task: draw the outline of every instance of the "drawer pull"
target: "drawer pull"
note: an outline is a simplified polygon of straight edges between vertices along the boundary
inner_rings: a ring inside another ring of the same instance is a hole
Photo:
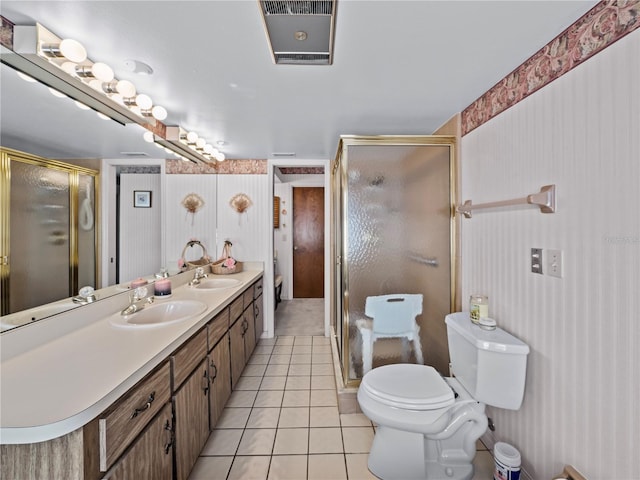
[[[169,433],[169,439],[164,448],[165,448],[165,454],[169,454],[173,445],[174,438],[172,425],[171,424],[169,420],[167,420],[164,429],[168,431]]]
[[[135,409],[130,418],[131,419],[135,418],[141,413],[150,408],[155,398],[155,391],[149,395],[146,404],[141,407]]]
[[[218,371],[217,367],[213,361],[210,362],[210,366],[213,370],[213,373],[211,377],[211,382],[213,383],[217,377],[217,373]]]

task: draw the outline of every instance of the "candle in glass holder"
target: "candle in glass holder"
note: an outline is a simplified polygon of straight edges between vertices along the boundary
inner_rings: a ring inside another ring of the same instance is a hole
[[[170,279],[166,278],[158,279],[154,282],[154,292],[155,296],[166,296],[171,295],[171,283]]]

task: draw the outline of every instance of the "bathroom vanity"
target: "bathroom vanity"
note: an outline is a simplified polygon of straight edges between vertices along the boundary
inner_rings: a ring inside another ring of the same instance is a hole
[[[198,288],[187,285],[194,272],[186,272],[172,277],[173,292],[170,298],[156,300],[148,312],[161,302],[188,305],[207,304],[202,313],[164,324],[123,324],[115,321],[130,300],[126,293],[49,318],[25,329],[12,330],[0,336],[2,380],[0,430],[0,478],[25,479],[186,479],[217,421],[263,330],[262,265],[228,276],[239,281],[233,286]]]

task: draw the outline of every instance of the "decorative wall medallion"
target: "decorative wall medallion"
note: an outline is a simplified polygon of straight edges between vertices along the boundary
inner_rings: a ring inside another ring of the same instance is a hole
[[[230,201],[231,207],[236,211],[241,214],[245,212],[252,205],[252,201],[247,195],[243,193],[239,193],[232,197]]]
[[[197,193],[190,193],[182,200],[181,204],[187,210],[187,215],[191,214],[192,216],[191,223],[193,226],[195,214],[205,205],[204,201]]]

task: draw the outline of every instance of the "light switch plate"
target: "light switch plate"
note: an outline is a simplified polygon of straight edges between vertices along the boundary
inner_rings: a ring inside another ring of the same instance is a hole
[[[545,252],[545,270],[548,275],[560,278],[562,278],[563,266],[562,250],[557,250],[547,249]]]
[[[542,259],[542,248],[531,248],[531,273],[543,274]]]

